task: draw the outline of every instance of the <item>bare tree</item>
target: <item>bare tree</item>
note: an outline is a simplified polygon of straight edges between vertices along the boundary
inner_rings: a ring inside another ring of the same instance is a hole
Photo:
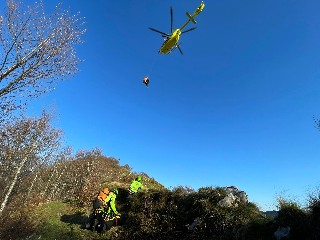
[[[44,162],[51,163],[61,147],[63,142],[63,133],[61,129],[56,129],[52,124],[56,114],[52,109],[47,113],[44,108],[42,114],[39,118],[32,117],[28,118],[23,116],[16,121],[6,123],[5,127],[8,134],[12,134],[13,138],[4,138],[0,150],[0,168],[6,175],[8,185],[4,190],[4,198],[0,208],[0,216],[4,209],[13,190],[20,176],[25,173],[32,171],[36,166]],[[0,178],[4,178],[3,174]]]
[[[314,128],[317,128],[320,132],[320,120],[315,119],[314,115],[313,118],[313,119],[316,124],[316,127]]]
[[[0,58],[0,126],[10,119],[15,110],[22,109],[32,100],[40,96],[53,90],[60,81],[68,80],[72,75],[78,72],[77,66],[80,61],[76,54],[75,45],[80,44],[83,42],[80,38],[86,30],[82,27],[84,23],[83,19],[78,17],[78,14],[71,16],[69,10],[62,10],[59,4],[51,15],[46,16],[44,10],[42,2],[36,4],[32,7],[28,6],[27,9],[19,2],[12,0],[6,0],[8,6],[0,16]]]

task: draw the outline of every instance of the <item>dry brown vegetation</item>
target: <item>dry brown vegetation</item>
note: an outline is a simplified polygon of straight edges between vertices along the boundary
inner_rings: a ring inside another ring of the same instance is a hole
[[[60,149],[63,139],[63,133],[61,129],[56,128],[51,124],[56,115],[53,110],[47,112],[44,108],[41,117],[27,117],[23,115],[17,120],[13,122],[9,122],[1,129],[7,136],[0,142],[0,168],[2,173],[0,177],[4,184],[3,188],[0,191],[0,195],[2,202],[0,210],[0,216],[9,200],[9,197],[15,194],[19,194],[20,185],[23,178],[42,166],[47,165],[54,161],[56,156]],[[28,192],[32,189],[34,180],[37,178],[37,173],[28,188],[23,188],[24,190],[29,189]]]
[[[99,191],[105,187],[113,188],[120,187],[124,193],[130,185],[131,180],[135,178],[137,175],[120,166],[119,162],[116,158],[103,156],[99,147],[91,150],[79,150],[76,154],[58,162],[50,166],[42,166],[23,177],[17,186],[1,219],[1,225],[7,227],[1,229],[0,237],[8,236],[17,237],[14,233],[16,230],[21,228],[20,233],[32,232],[37,224],[32,221],[34,221],[30,216],[33,208],[44,202],[72,200],[76,207],[82,207],[84,211],[91,211],[91,203]],[[164,188],[161,184],[157,183],[154,179],[150,179],[144,177],[142,183],[146,186],[157,189]],[[32,190],[29,189],[32,182]]]

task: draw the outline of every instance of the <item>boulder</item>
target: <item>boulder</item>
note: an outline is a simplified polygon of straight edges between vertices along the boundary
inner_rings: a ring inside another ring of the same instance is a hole
[[[239,192],[237,196],[239,197],[240,201],[240,202],[247,203],[248,203],[248,196],[244,191],[240,191],[242,192]]]
[[[236,186],[228,186],[223,188],[227,193],[231,193],[235,196],[237,196],[240,200],[241,202],[246,203],[248,202],[248,196],[244,191],[240,191]]]
[[[284,227],[280,227],[279,225],[279,227],[275,233],[274,232],[274,236],[275,236],[277,240],[279,240],[283,238],[288,238],[290,233],[290,228],[289,226],[285,228]]]
[[[238,205],[237,200],[239,199],[231,193],[229,193],[229,194],[218,202],[217,205],[223,207],[229,207],[233,206],[237,207]]]
[[[241,191],[235,186],[229,186],[221,188],[224,189],[227,193],[231,193],[235,195],[236,194]]]
[[[239,203],[245,204],[248,203],[248,196],[244,191],[240,191],[236,186],[228,186],[223,188],[227,193],[228,195],[224,198],[220,200],[217,204],[218,206],[225,207],[229,207],[233,206],[237,207]]]

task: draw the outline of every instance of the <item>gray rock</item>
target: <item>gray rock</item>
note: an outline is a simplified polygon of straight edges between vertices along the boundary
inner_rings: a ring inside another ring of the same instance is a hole
[[[248,196],[244,191],[240,191],[242,192],[239,192],[237,196],[240,198],[240,202],[247,203],[248,203]]]
[[[229,207],[233,206],[237,207],[238,205],[238,203],[237,203],[239,199],[231,193],[229,193],[226,197],[220,200],[217,204],[218,206],[225,207]]]
[[[239,192],[241,191],[235,186],[228,186],[221,189],[224,189],[227,193],[231,193],[235,195]]]
[[[283,238],[288,238],[290,233],[290,228],[289,226],[285,228],[284,227],[280,227],[279,225],[279,227],[275,233],[274,232],[274,236],[275,236],[277,240],[279,240]]]
[[[248,196],[244,191],[240,191],[236,186],[228,186],[223,188],[227,193],[228,195],[223,199],[220,200],[217,204],[218,206],[225,207],[229,207],[233,206],[237,207],[239,203],[243,203],[244,204],[248,203]]]
[[[237,196],[240,200],[241,202],[246,203],[248,202],[248,196],[244,191],[240,191],[236,186],[228,186],[223,188],[228,194],[231,193],[235,196]]]

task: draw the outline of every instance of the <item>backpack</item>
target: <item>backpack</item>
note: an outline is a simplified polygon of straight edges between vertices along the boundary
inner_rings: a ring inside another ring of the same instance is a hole
[[[109,192],[108,188],[103,189],[98,195],[97,198],[104,202],[104,201],[107,197],[109,193]]]

